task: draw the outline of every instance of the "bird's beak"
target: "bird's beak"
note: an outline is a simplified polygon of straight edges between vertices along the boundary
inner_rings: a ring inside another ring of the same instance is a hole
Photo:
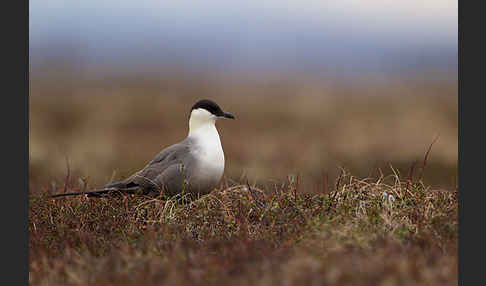
[[[233,119],[235,119],[235,117],[230,113],[224,112],[222,116],[223,117]]]

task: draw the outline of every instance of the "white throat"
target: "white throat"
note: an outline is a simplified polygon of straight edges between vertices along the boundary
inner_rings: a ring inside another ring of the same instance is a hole
[[[208,139],[214,137],[213,141],[214,140],[219,140],[219,135],[216,129],[215,123],[217,117],[213,115],[209,112],[204,109],[196,109],[191,112],[189,123],[189,132],[188,137],[203,139],[206,138]]]

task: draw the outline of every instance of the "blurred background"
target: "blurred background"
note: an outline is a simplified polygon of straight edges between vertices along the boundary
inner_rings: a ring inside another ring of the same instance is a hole
[[[332,185],[342,166],[358,177],[375,176],[381,171],[389,175],[391,165],[406,178],[413,161],[418,161],[414,172],[419,176],[421,163],[430,144],[438,136],[430,152],[423,179],[434,188],[454,189],[456,185],[458,139],[457,84],[457,1],[441,0],[386,1],[382,0],[282,1],[155,1],[86,0],[82,1],[32,0],[29,7],[30,113],[30,187],[50,186],[52,182],[63,182],[69,161],[71,175],[88,177],[90,186],[101,186],[112,178],[120,179],[143,167],[161,149],[187,136],[187,120],[189,109],[198,98],[214,99],[226,110],[236,115],[236,121],[219,121],[218,126],[227,160],[223,184],[249,179],[251,184],[281,181],[289,174],[299,174],[310,189],[320,189],[326,173]]]

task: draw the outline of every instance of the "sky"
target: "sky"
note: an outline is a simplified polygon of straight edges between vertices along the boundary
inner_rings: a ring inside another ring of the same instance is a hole
[[[443,0],[330,0],[326,1],[308,0],[231,1],[215,0],[142,1],[100,0],[69,1],[63,0],[30,0],[30,59],[32,72],[41,70],[56,60],[71,61],[80,69],[111,69],[126,70],[161,69],[174,66],[184,66],[196,70],[217,72],[260,71],[318,73],[331,71],[348,73],[405,71],[424,68],[457,70],[458,8],[457,1]]]

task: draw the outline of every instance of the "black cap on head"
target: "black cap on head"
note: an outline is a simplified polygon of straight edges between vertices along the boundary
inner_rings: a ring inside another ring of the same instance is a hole
[[[192,113],[192,110],[201,108],[206,110],[212,114],[219,117],[224,117],[234,119],[234,117],[232,114],[225,112],[214,102],[210,100],[206,99],[202,99],[197,102],[192,106],[191,111]]]

